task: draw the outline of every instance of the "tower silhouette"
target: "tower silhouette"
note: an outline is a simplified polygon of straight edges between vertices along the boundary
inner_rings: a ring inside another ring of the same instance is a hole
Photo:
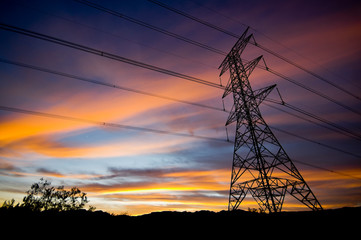
[[[286,193],[292,196],[308,207],[313,210],[323,210],[321,205],[302,176],[293,163],[263,118],[259,109],[259,105],[276,86],[274,85],[253,91],[248,78],[258,63],[262,58],[262,56],[244,64],[241,59],[241,55],[253,35],[247,35],[249,28],[247,29],[232,48],[220,66],[221,71],[220,76],[229,70],[230,77],[224,92],[223,99],[232,92],[233,96],[234,104],[227,120],[226,126],[236,121],[236,127],[231,178],[228,210],[236,210],[249,193],[258,204],[261,211],[268,212],[280,212],[282,208]]]

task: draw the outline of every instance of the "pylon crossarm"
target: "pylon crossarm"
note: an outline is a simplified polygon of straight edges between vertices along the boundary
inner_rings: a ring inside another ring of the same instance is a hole
[[[262,104],[262,102],[276,86],[276,84],[272,85],[268,87],[262,88],[254,91],[254,95],[258,106],[259,106],[261,102]]]

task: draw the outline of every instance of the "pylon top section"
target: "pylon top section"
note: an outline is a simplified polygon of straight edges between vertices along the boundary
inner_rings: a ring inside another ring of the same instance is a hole
[[[235,44],[225,58],[219,67],[221,70],[219,77],[220,76],[229,69],[230,65],[229,67],[230,60],[235,58],[240,59],[240,56],[246,47],[249,41],[253,36],[253,34],[252,34],[248,36],[247,35],[249,28],[250,27],[248,27]]]

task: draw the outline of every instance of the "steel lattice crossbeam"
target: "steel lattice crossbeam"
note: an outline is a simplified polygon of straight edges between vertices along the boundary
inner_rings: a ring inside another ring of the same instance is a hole
[[[261,56],[246,64],[242,64],[241,55],[247,45],[248,41],[253,38],[252,34],[247,36],[248,28],[238,40],[226,57],[220,66],[222,75],[229,69],[230,79],[225,89],[223,99],[232,92],[233,96],[234,104],[227,120],[226,126],[236,121],[236,128],[231,179],[228,210],[236,210],[249,193],[258,204],[261,211],[268,212],[281,212],[286,192],[313,210],[321,210],[322,207],[303,178],[269,127],[264,120],[259,109],[259,105],[276,86],[274,85],[253,91],[248,78],[258,63],[263,57]]]

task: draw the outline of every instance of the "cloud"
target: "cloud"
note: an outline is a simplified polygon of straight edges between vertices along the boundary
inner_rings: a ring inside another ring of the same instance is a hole
[[[82,188],[92,196],[96,198],[100,198],[110,202],[116,202],[132,214],[138,214],[152,211],[161,205],[164,210],[176,209],[175,208],[187,210],[206,209],[222,210],[226,202],[228,190],[229,172],[222,169],[214,170],[198,170],[179,168],[162,168],[140,169],[125,169],[113,167],[109,169],[109,174],[96,178],[97,183],[91,184],[85,184]]]
[[[90,195],[96,198],[102,198],[105,202],[109,201],[109,204],[116,202],[124,209],[132,214],[140,214],[158,210],[186,210],[190,211],[206,209],[217,211],[226,209],[228,202],[230,169],[199,170],[180,168],[162,168],[140,169],[126,169],[111,167],[108,174],[97,178],[97,183],[91,184],[85,184],[83,187]],[[357,190],[361,187],[360,182],[345,175],[341,175],[329,172],[322,172],[312,169],[302,169],[301,173],[323,206],[327,208],[340,206],[346,203],[350,205],[358,198]],[[307,207],[290,196],[288,196],[283,209],[286,210],[307,210]],[[247,209],[247,207],[258,208],[250,195],[242,202],[242,209]],[[337,194],[337,190],[343,193],[343,198],[330,199],[329,196]],[[349,169],[348,173],[361,177],[357,169]]]
[[[63,94],[50,94],[44,97],[49,98],[49,104],[46,106],[31,108],[38,111],[98,121],[127,123],[131,125],[140,126],[145,126],[162,122],[168,125],[171,124],[172,130],[180,130],[185,129],[191,132],[190,127],[182,123],[179,119],[185,119],[190,115],[182,116],[176,116],[171,113],[167,114],[164,108],[173,106],[178,107],[177,103],[170,101],[157,98],[110,89],[100,89],[101,96],[97,90],[90,88],[88,92],[83,91],[74,95],[70,95],[65,99],[59,100]],[[12,114],[1,121],[0,130],[2,134],[0,137],[0,144],[5,148],[25,149],[31,149],[42,154],[52,156],[83,156],[88,150],[93,153],[101,150],[100,148],[106,150],[106,146],[90,146],[95,149],[80,148],[73,147],[68,144],[61,143],[55,139],[59,136],[71,136],[73,132],[80,131],[88,131],[94,127],[86,123],[40,117],[18,114]],[[195,91],[195,87],[189,92],[189,86],[178,83],[177,84],[167,85],[162,87],[156,86],[157,94],[195,101],[208,99],[207,91],[200,88]],[[163,112],[163,119],[154,118],[154,112]],[[150,149],[155,146],[149,145],[146,149]],[[108,150],[112,150],[110,145]]]
[[[126,169],[110,168],[110,174],[102,176],[96,179],[103,180],[114,179],[119,178],[124,179],[122,183],[112,185],[102,184],[94,184],[85,186],[89,191],[101,194],[119,194],[133,192],[133,193],[154,192],[162,192],[166,191],[173,192],[182,191],[205,190],[215,191],[224,190],[224,185],[228,180],[229,172],[222,169],[214,170],[193,170],[177,168],[175,169],[170,168],[150,169]]]
[[[135,136],[129,136],[128,138],[118,140],[114,139],[111,141],[104,139],[102,141],[93,143],[65,142],[61,140],[62,135],[52,135],[48,136],[42,135],[28,138],[6,145],[1,153],[3,156],[19,158],[22,155],[33,153],[39,154],[40,156],[58,158],[102,158],[126,156],[135,156],[145,154],[151,154],[170,153],[179,151],[186,147],[186,144],[194,141],[193,139],[176,137],[177,138],[170,138],[166,141],[163,141],[168,138],[160,138],[157,139],[144,137],[143,140],[139,140],[140,134],[136,132]],[[15,156],[12,152],[17,152]]]
[[[37,174],[42,177],[56,178],[73,179],[79,179],[77,180],[85,179],[83,180],[89,179],[93,179],[99,176],[99,174],[83,173],[61,173],[61,172],[45,168],[38,168],[36,171]]]

